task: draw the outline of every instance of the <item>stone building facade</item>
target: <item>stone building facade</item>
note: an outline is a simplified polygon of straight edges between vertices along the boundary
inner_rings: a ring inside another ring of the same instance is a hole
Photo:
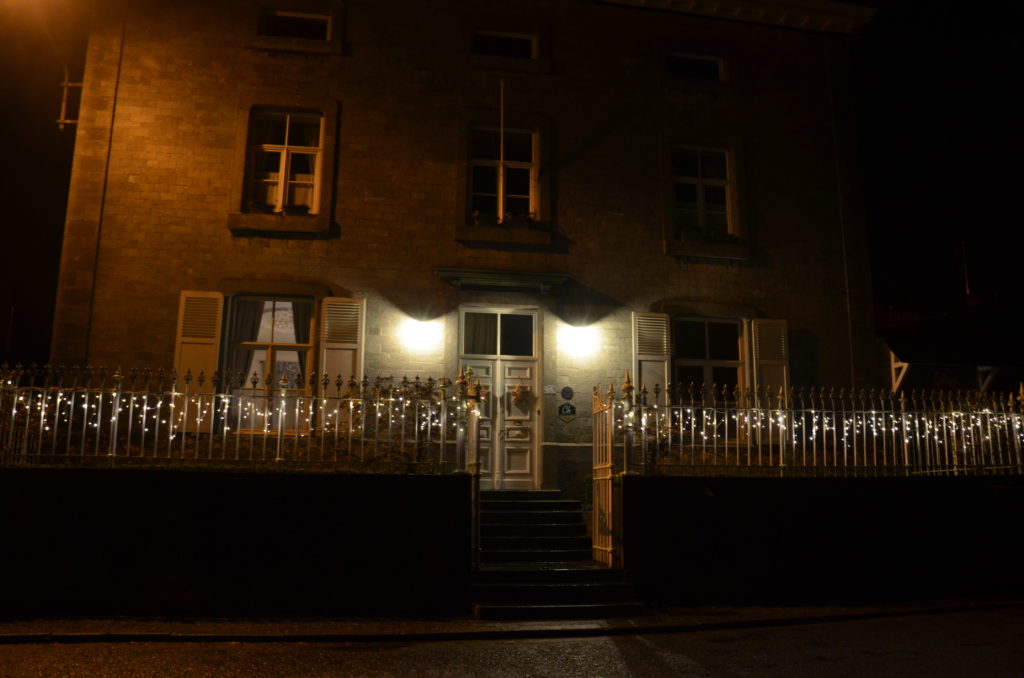
[[[291,380],[295,374],[453,376],[469,365],[491,390],[494,486],[529,488],[557,485],[587,465],[591,387],[621,384],[626,373],[647,386],[705,381],[732,386],[862,385],[875,375],[868,261],[849,100],[849,38],[870,16],[861,8],[825,1],[642,2],[638,0],[273,0],[145,0],[100,15],[91,34],[66,225],[52,352],[52,361],[266,374]]]

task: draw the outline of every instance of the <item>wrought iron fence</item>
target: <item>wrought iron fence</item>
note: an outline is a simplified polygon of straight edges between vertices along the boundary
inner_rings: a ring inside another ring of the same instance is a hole
[[[898,393],[838,389],[798,388],[785,391],[745,391],[693,385],[664,393],[636,393],[628,378],[620,394],[594,391],[595,416],[608,419],[594,424],[610,427],[604,450],[594,449],[595,469],[599,460],[627,473],[679,475],[841,476],[1024,474],[1024,407],[1024,387],[1020,395],[953,391]]]
[[[28,368],[0,366],[0,462],[4,465],[165,465],[298,467],[362,472],[430,474],[466,470],[466,418],[481,390],[471,384],[471,373],[455,380],[383,377],[358,381],[310,374],[302,389],[288,388],[286,383],[274,384],[271,376],[219,374],[211,375],[143,370],[114,371],[88,368]]]

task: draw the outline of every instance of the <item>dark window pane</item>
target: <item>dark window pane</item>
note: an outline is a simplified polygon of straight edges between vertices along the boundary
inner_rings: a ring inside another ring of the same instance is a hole
[[[728,388],[727,397],[731,398],[738,383],[738,369],[734,367],[712,367],[712,381],[716,386],[720,394],[723,386]]]
[[[532,162],[533,156],[533,136],[531,133],[519,132],[514,132],[506,130],[504,135],[505,151],[504,159],[507,161],[522,162]]]
[[[727,179],[727,169],[725,152],[717,151],[702,150],[700,153],[700,163],[701,175],[704,178],[721,179]]]
[[[264,144],[283,145],[285,142],[285,116],[277,117],[258,117],[254,120],[252,138],[252,144]]]
[[[255,158],[255,171],[264,178],[276,178],[277,174],[280,170],[280,152],[267,152],[261,151],[256,153]],[[272,174],[273,177],[265,176]]]
[[[499,133],[497,130],[481,129],[477,128],[472,130],[470,136],[470,153],[472,158],[497,160],[499,156]]]
[[[717,211],[724,211],[726,200],[726,192],[724,186],[710,185],[704,185],[704,198],[705,206],[709,209]]]
[[[497,194],[497,168],[492,166],[481,166],[477,165],[472,167],[472,192],[477,193]]]
[[[723,212],[709,212],[705,214],[705,231],[712,239],[724,237],[728,234],[728,221],[727,214]]]
[[[481,32],[474,34],[472,49],[474,53],[481,54],[529,59],[533,57],[533,38],[529,36],[519,36],[497,35]]]
[[[263,17],[261,34],[272,36],[324,40],[328,39],[328,27],[329,23],[327,17],[307,16],[297,16],[284,14],[272,11],[266,11]]]
[[[681,177],[700,177],[699,170],[698,151],[694,149],[677,148],[672,151],[672,171],[674,176]]]
[[[691,396],[700,397],[700,392],[699,387],[703,384],[704,380],[704,370],[703,366],[683,365],[676,366],[675,382],[679,388],[683,398],[688,400],[691,395],[688,388],[691,384],[698,387]]]
[[[496,196],[482,195],[473,195],[471,199],[471,213],[476,216],[489,216],[496,219],[497,213],[497,200]]]
[[[720,64],[717,60],[677,55],[670,55],[668,62],[668,69],[670,74],[674,76],[697,78],[707,80],[721,80]]]
[[[504,205],[505,214],[511,216],[528,216],[530,213],[530,203],[528,198],[520,198],[506,197]]]
[[[288,145],[299,146],[318,147],[320,143],[320,121],[302,118],[292,118],[290,122],[288,134]]]
[[[293,153],[290,157],[290,179],[295,180],[310,180],[315,171],[315,155],[304,153]]]
[[[477,313],[467,312],[464,316],[464,352],[470,354],[493,355],[497,353],[497,313]]]
[[[505,178],[506,194],[514,196],[530,196],[530,169],[506,168],[504,174]]]
[[[500,349],[502,355],[523,356],[533,356],[533,315],[501,314],[501,336]]]
[[[705,323],[701,321],[675,321],[674,326],[674,339],[675,357],[682,359],[692,359],[703,360],[707,358],[707,351],[705,331]]]
[[[739,360],[739,326],[735,323],[709,322],[708,326],[708,357],[713,360]]]
[[[677,182],[674,187],[675,189],[675,201],[678,207],[688,207],[695,208],[697,203],[697,188],[696,184],[684,182]]]

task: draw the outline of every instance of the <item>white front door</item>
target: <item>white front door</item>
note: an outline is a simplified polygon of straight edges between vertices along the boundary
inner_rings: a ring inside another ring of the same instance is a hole
[[[505,309],[466,307],[460,313],[460,368],[472,372],[474,382],[478,379],[489,395],[482,405],[481,432],[481,489],[532,490],[540,488],[539,448],[540,427],[539,364],[540,347],[539,314],[535,309]]]

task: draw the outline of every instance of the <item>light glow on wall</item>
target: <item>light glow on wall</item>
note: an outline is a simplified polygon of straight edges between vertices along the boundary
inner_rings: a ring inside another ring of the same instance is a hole
[[[557,331],[557,339],[559,355],[580,359],[593,357],[597,355],[601,347],[602,336],[600,331],[595,325],[579,327],[561,323]]]
[[[442,318],[424,321],[419,321],[412,318],[406,318],[399,324],[397,332],[398,339],[405,352],[415,354],[439,353],[443,347],[444,327]]]

